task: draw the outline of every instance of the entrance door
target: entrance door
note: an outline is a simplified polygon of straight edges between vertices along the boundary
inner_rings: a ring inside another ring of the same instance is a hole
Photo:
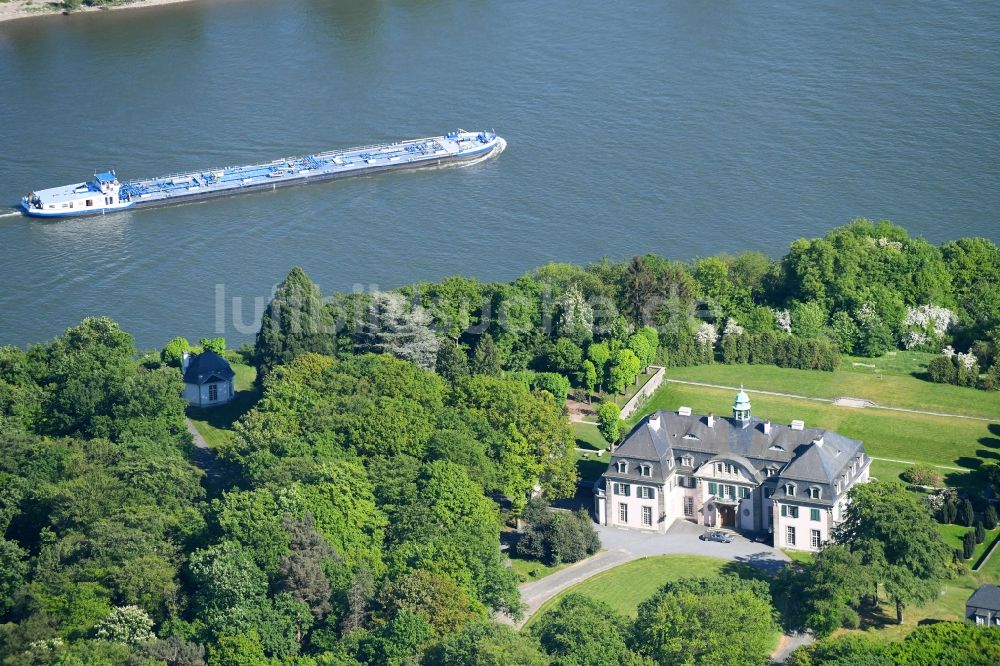
[[[734,507],[723,505],[719,505],[719,513],[722,527],[735,528],[735,511]]]

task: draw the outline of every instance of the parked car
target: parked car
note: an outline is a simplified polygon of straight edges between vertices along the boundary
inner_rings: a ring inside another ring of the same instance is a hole
[[[728,533],[720,531],[709,531],[711,532],[706,532],[700,535],[699,538],[704,541],[714,541],[724,543],[729,543],[732,541],[732,537]]]

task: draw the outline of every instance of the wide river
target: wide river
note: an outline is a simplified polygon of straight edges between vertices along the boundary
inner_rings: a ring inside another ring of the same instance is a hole
[[[115,168],[123,179],[265,160],[326,149],[442,133],[453,128],[495,128],[510,144],[498,159],[471,167],[380,176],[81,220],[39,221],[0,212],[0,343],[21,345],[50,338],[89,314],[109,314],[135,335],[141,348],[159,347],[172,336],[225,335],[233,343],[249,339],[255,300],[262,302],[293,264],[303,266],[326,293],[374,285],[384,288],[458,273],[505,281],[548,261],[586,262],[650,252],[681,259],[752,247],[779,257],[794,238],[815,236],[854,217],[887,218],[934,242],[972,234],[1000,241],[1000,7],[999,2],[913,2],[663,1],[365,0],[199,0],[173,6],[0,23],[0,206],[13,206],[26,191],[87,179],[96,169]],[[243,307],[234,322],[233,297]]]

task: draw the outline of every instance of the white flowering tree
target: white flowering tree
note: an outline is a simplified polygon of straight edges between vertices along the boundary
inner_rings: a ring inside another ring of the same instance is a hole
[[[783,309],[779,310],[775,309],[773,311],[775,319],[775,323],[778,329],[786,333],[791,333],[792,329],[791,312],[787,309]]]
[[[926,348],[938,345],[951,327],[957,323],[957,317],[951,310],[942,307],[926,304],[915,307],[909,307],[903,322],[904,329],[902,342],[906,349]]]
[[[153,622],[149,615],[140,607],[132,605],[115,607],[98,625],[96,631],[97,638],[114,642],[134,645],[153,638],[152,628]]]
[[[719,337],[718,331],[715,325],[708,322],[702,322],[695,335],[695,340],[702,358],[702,362],[711,362],[713,357],[715,345]]]

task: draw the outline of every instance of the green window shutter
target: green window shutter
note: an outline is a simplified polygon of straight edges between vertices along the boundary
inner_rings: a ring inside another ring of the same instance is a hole
[[[750,493],[749,489],[741,486],[740,491],[740,498],[744,499],[749,497]]]
[[[819,521],[820,519],[820,510],[816,508],[811,508],[813,509],[810,509],[811,516],[810,516],[812,521]]]
[[[787,509],[788,509],[787,505],[781,505],[781,507],[780,512],[782,517],[787,517],[788,514]]]
[[[731,498],[735,498],[736,496],[736,490],[735,486],[731,485],[730,484],[727,488],[728,493],[727,497]]]
[[[717,492],[717,484],[714,482],[709,482],[708,487],[708,491],[710,495],[715,496]]]

